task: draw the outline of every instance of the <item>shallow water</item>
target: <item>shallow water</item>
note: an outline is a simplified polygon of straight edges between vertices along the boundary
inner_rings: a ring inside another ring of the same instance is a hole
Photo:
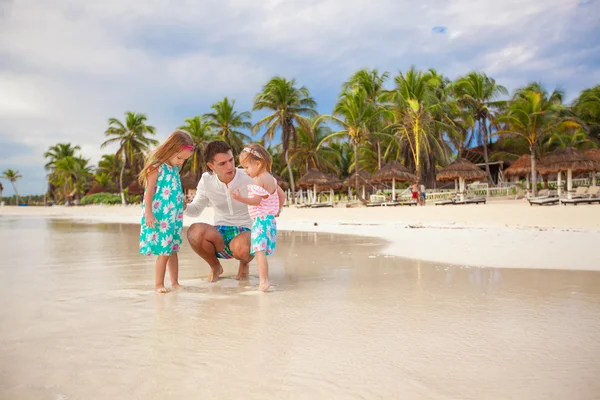
[[[186,244],[180,256],[181,280],[188,290],[161,296],[152,292],[153,259],[137,255],[138,226],[76,223],[71,221],[0,217],[0,277],[3,283],[0,298],[0,399],[289,399],[600,399],[600,272],[461,268],[381,256],[384,243],[367,238],[307,233],[280,233],[276,255],[270,258],[270,278],[275,287],[268,295],[256,292],[256,265],[251,266],[251,282],[235,282],[236,264],[225,263],[225,277],[212,285],[205,281],[208,269]]]

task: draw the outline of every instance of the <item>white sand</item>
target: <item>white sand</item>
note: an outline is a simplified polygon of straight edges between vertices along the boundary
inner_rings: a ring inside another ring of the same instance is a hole
[[[600,254],[597,247],[600,243],[600,205],[530,207],[524,200],[514,201],[493,201],[485,205],[406,207],[297,209],[293,207],[285,209],[278,221],[279,229],[360,235],[384,238],[390,242],[385,254],[402,257],[469,266],[527,268],[600,270]],[[128,223],[139,223],[141,206],[122,206],[51,207],[0,207],[0,215],[41,216],[103,222]],[[213,217],[212,209],[208,208],[200,218],[186,218],[183,224],[188,225],[195,222],[211,222]]]

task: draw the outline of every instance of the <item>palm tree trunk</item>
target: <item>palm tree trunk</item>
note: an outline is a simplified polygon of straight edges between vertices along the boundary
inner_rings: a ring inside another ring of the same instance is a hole
[[[11,185],[13,186],[13,190],[15,191],[16,199],[16,206],[17,204],[17,207],[20,202],[18,191],[17,187],[16,182],[11,181]]]
[[[537,197],[537,175],[536,168],[535,153],[533,145],[530,146],[531,158],[531,173],[532,193],[533,197]]]
[[[123,162],[120,173],[120,191],[122,203],[122,205],[126,205],[126,202],[124,194],[123,183],[123,178],[125,166],[125,160],[123,160]]]
[[[488,135],[485,117],[480,119],[480,129],[482,129],[483,135],[483,146],[484,160],[486,168],[486,172],[488,177],[488,181],[491,185],[493,182],[489,166],[489,162],[488,149],[487,147],[488,143]]]
[[[360,194],[359,189],[359,164],[358,145],[355,141],[353,144],[354,151],[355,173],[355,188],[358,199],[364,204],[368,203],[367,202],[365,198]]]
[[[295,185],[292,168],[289,162],[289,149],[286,149],[285,154],[285,161],[287,166],[290,182],[291,194],[291,198],[292,204],[296,204],[295,193]]]
[[[377,146],[378,164],[378,170],[381,170],[382,166],[381,151],[381,144],[377,139]]]

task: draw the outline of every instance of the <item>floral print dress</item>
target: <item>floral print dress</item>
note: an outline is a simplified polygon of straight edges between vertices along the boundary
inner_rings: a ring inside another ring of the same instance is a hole
[[[159,168],[156,189],[152,199],[152,212],[157,222],[153,228],[147,227],[145,223],[146,218],[143,211],[142,215],[140,239],[140,254],[149,255],[170,255],[179,251],[182,241],[184,197],[179,174],[179,167],[174,167],[164,163]],[[145,205],[143,202],[141,210],[145,210]]]

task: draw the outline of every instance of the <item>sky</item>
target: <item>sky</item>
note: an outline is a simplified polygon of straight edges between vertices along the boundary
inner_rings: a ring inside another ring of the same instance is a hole
[[[253,98],[270,78],[277,75],[293,78],[311,91],[321,113],[330,113],[343,81],[359,68],[376,68],[395,76],[413,66],[421,69],[434,68],[452,80],[473,70],[483,71],[511,90],[535,80],[543,83],[549,90],[559,87],[571,101],[582,90],[600,83],[600,0],[295,0],[117,0],[34,0],[0,0],[0,172],[12,168],[24,175],[18,182],[20,194],[40,194],[46,189],[43,152],[56,143],[67,142],[81,146],[83,156],[95,164],[102,154],[116,152],[116,147],[101,148],[109,116],[121,119],[126,111],[144,112],[162,140],[187,117],[208,113],[212,104],[226,96],[235,101],[237,111],[251,111]],[[12,187],[4,180],[5,195],[12,195]],[[254,114],[253,123],[263,114]]]

